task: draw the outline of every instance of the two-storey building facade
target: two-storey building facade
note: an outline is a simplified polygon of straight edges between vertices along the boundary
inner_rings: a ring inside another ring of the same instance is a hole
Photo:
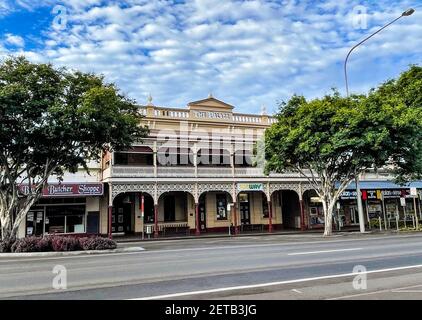
[[[129,150],[115,151],[104,154],[100,163],[90,163],[90,175],[81,171],[75,174],[66,173],[61,184],[52,176],[42,198],[32,209],[20,230],[20,236],[50,234],[87,234],[120,235],[141,234],[150,237],[172,234],[186,235],[216,232],[235,233],[251,231],[270,232],[274,230],[303,230],[323,228],[325,222],[321,201],[308,183],[307,179],[297,173],[264,173],[264,132],[276,119],[262,111],[261,115],[236,113],[233,106],[210,96],[206,99],[191,102],[184,108],[170,108],[155,106],[150,98],[147,105],[138,107],[143,116],[142,124],[149,127],[150,133],[148,137],[136,143]],[[412,223],[412,215],[417,214],[422,219],[420,200],[422,189],[422,183],[418,181],[403,187],[392,183],[389,175],[380,171],[376,173],[369,172],[361,176],[361,185],[366,221],[381,219],[384,227],[394,228],[400,219],[405,224]],[[348,190],[342,194],[336,210],[335,227],[353,227],[359,224],[355,186],[351,184]]]

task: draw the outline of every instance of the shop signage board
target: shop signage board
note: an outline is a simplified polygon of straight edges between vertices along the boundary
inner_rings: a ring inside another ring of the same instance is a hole
[[[232,116],[230,113],[225,112],[207,111],[197,111],[194,113],[196,118],[203,118],[216,119],[227,120],[231,120]]]
[[[411,192],[411,190],[407,189],[390,189],[386,190],[362,190],[363,197],[366,201],[367,199],[371,200],[374,200],[379,199],[377,200],[396,198],[401,198],[404,194],[406,198],[411,197],[412,197]],[[344,200],[351,199],[356,199],[357,191],[347,190],[341,194],[340,199]]]
[[[238,192],[251,191],[264,191],[264,184],[262,183],[239,183],[237,186]]]
[[[406,205],[406,199],[402,197],[401,199],[400,197],[400,203],[402,207],[405,207]]]
[[[410,189],[410,195],[413,197],[417,197],[418,193],[417,195],[417,188],[413,187],[411,188]]]
[[[44,197],[64,197],[68,196],[72,197],[83,196],[102,196],[104,191],[103,184],[97,183],[99,184],[85,183],[77,183],[73,184],[50,184],[43,190],[42,195]],[[29,194],[29,185],[20,185],[19,187],[20,191],[24,194]]]

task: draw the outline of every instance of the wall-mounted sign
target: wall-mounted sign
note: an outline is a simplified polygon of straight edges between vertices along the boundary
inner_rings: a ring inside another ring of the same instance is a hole
[[[363,200],[373,200],[378,199],[378,200],[395,198],[406,197],[410,197],[410,190],[408,189],[390,189],[386,190],[363,190],[361,191]],[[346,191],[345,191],[341,194],[340,199],[344,200],[349,199],[356,199],[357,191],[348,190]]]
[[[99,196],[103,195],[103,184],[82,183],[80,184],[50,184],[44,189],[42,193],[43,197],[48,197],[61,196],[59,197],[68,196],[73,196],[71,197],[80,196]],[[19,187],[20,191],[24,194],[29,194],[29,185],[20,185]]]
[[[225,112],[207,111],[195,111],[194,114],[196,118],[207,118],[214,119],[231,120],[232,115],[229,113]]]
[[[400,199],[400,203],[402,207],[406,207],[406,199],[402,197]]]
[[[247,191],[264,191],[264,184],[262,183],[238,183],[237,186],[238,192]]]
[[[410,195],[413,197],[417,197],[418,193],[417,195],[417,188],[413,187],[411,188],[410,189]]]

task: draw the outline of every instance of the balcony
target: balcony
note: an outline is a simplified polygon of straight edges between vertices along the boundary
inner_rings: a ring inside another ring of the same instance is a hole
[[[200,167],[202,166],[198,167],[198,177],[205,177],[203,178],[212,177],[231,177],[233,176],[231,167]]]
[[[299,174],[294,172],[280,173],[270,173],[269,176],[265,176],[261,167],[238,167],[234,168],[234,177],[233,175],[233,167],[213,167],[201,166],[197,167],[197,174],[195,174],[195,167],[191,166],[157,166],[157,176],[154,175],[154,166],[114,166],[103,171],[103,179],[114,178],[184,178],[235,178],[262,178],[266,177],[275,178],[298,178]]]
[[[240,168],[235,168],[235,176],[240,177],[264,177],[263,169],[259,167],[242,167]]]
[[[177,167],[173,167],[169,166],[170,167],[157,167],[158,175],[158,177],[195,177],[195,167],[185,167],[181,166]]]
[[[113,166],[109,177],[118,177],[116,178],[125,177],[154,177],[154,167],[152,166],[119,166]],[[104,173],[104,178],[108,178],[106,176],[106,170]]]

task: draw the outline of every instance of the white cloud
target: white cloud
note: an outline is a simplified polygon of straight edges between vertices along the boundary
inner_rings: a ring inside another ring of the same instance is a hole
[[[149,91],[154,95],[154,103],[176,107],[207,96],[210,91],[216,96],[233,104],[242,112],[259,112],[261,105],[266,105],[269,110],[275,110],[277,101],[289,98],[294,92],[312,97],[326,93],[333,85],[343,90],[344,84],[342,63],[349,48],[366,35],[400,14],[402,10],[412,5],[412,1],[391,1],[381,0],[367,8],[368,30],[353,28],[351,15],[355,6],[367,2],[328,0],[324,1],[222,0],[198,0],[172,5],[170,0],[143,0],[111,1],[107,4],[99,0],[68,0],[65,5],[69,8],[66,30],[45,30],[44,47],[26,53],[30,58],[37,61],[47,60],[60,65],[104,74],[108,80],[116,82],[122,90],[140,102],[145,102]],[[422,57],[421,21],[422,7],[411,17],[402,20],[357,50],[351,58],[349,68],[352,91],[365,91],[383,80],[397,75],[411,63],[421,63]]]
[[[21,36],[15,35],[9,33],[5,35],[5,40],[4,40],[6,44],[21,48],[22,47],[24,47],[25,43],[24,39]]]

